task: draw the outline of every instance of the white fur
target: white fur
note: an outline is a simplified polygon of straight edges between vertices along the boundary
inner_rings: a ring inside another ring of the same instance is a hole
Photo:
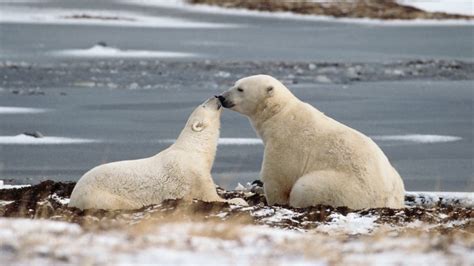
[[[374,207],[385,207],[400,208],[404,206],[404,186],[401,178],[382,151],[371,139],[359,132],[328,117],[310,105],[299,100],[279,81],[268,75],[257,75],[238,80],[234,86],[222,95],[224,106],[248,116],[254,128],[265,144],[264,158],[260,175],[263,182],[266,198],[270,205],[277,204],[290,205],[294,207],[303,207],[321,204],[336,206],[345,206],[356,209]]]
[[[175,143],[168,148],[154,156],[144,159],[114,162],[98,166],[86,173],[77,183],[72,193],[69,205],[82,209],[134,209],[153,204],[157,204],[167,199],[183,199],[188,200],[197,199],[205,201],[224,201],[217,194],[211,175],[211,170],[214,160],[219,136],[221,108],[217,99],[213,98],[196,108],[189,118],[184,128]]]

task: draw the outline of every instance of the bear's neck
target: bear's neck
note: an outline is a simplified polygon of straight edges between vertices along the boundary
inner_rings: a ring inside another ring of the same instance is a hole
[[[275,119],[279,119],[277,117],[284,113],[288,110],[292,108],[294,104],[301,101],[294,96],[295,95],[290,94],[285,96],[285,98],[279,97],[281,99],[272,99],[268,101],[261,104],[257,109],[254,115],[249,116],[249,118],[253,127],[256,131],[260,138],[265,142],[266,131],[274,127],[268,127],[264,125]]]
[[[197,133],[195,132],[189,132],[185,129],[181,133],[176,141],[173,145],[173,147],[184,151],[190,154],[196,154],[196,163],[203,163],[211,169],[214,161],[217,149],[217,142],[219,138],[219,129],[212,131]]]

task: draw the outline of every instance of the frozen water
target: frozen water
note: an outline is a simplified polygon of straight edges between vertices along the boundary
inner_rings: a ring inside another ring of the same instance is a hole
[[[27,23],[50,24],[63,24],[86,25],[115,26],[142,27],[165,28],[218,28],[239,27],[238,25],[230,24],[223,24],[207,22],[199,22],[190,20],[180,19],[175,17],[155,16],[151,16],[136,12],[129,12],[113,10],[98,10],[76,9],[62,9],[46,8],[18,7],[2,6],[0,13],[0,23]]]
[[[0,115],[3,114],[25,114],[38,113],[42,113],[47,111],[47,109],[34,108],[20,107],[14,107],[0,106]]]
[[[380,141],[394,141],[401,142],[422,143],[441,143],[458,141],[462,139],[463,138],[455,136],[439,135],[431,135],[413,134],[409,134],[407,135],[397,135],[377,136],[373,136],[372,139]]]
[[[21,134],[14,136],[0,136],[0,145],[46,145],[69,144],[77,144],[90,143],[97,142],[97,140],[88,139],[74,138],[59,137],[49,136],[40,138],[36,138],[28,135]]]
[[[218,141],[218,145],[260,145],[264,143],[259,139],[257,138],[220,138]],[[175,143],[175,139],[163,139],[158,141],[161,143],[170,144]]]
[[[424,144],[433,143],[441,143],[458,141],[462,139],[461,137],[444,135],[436,135],[410,134],[404,135],[391,135],[371,136],[371,138],[380,142],[385,142],[410,143],[420,143]],[[255,138],[220,138],[218,141],[218,145],[262,145],[263,143],[261,139]],[[158,141],[161,143],[171,144],[176,141],[173,139],[164,139]]]
[[[107,47],[96,45],[88,49],[73,49],[51,52],[52,55],[59,56],[87,57],[131,57],[140,58],[138,57],[149,58],[155,57],[164,58],[192,57],[196,56],[195,54],[178,52],[163,51],[141,50],[122,50],[117,48],[111,47]]]

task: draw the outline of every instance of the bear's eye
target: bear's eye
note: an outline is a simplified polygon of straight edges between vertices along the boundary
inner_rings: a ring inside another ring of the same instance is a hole
[[[240,92],[243,92],[244,90],[243,89],[239,87],[239,88],[236,89]]]

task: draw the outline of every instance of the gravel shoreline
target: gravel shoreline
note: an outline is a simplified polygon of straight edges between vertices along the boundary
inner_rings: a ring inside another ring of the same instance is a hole
[[[277,77],[287,84],[307,83],[316,84],[349,84],[354,82],[377,81],[426,80],[474,80],[474,63],[470,62],[454,60],[410,60],[385,63],[342,63],[320,62],[245,62],[215,61],[173,62],[153,60],[96,60],[92,61],[69,61],[53,63],[33,63],[4,61],[0,63],[0,76],[2,76],[0,87],[8,88],[9,92],[16,94],[40,94],[43,89],[52,88],[75,87],[89,87],[113,89],[147,90],[154,89],[173,90],[182,86],[217,88],[230,85],[239,78],[257,73],[264,73]],[[182,75],[182,73],[193,73],[190,75]]]

